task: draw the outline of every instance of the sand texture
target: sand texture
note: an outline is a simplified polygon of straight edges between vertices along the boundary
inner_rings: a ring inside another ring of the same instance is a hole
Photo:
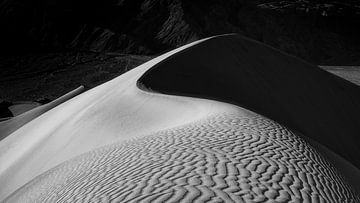
[[[350,142],[357,129],[344,130],[340,143],[349,147],[342,151],[338,151],[337,144],[330,141],[340,139],[327,131],[316,130],[317,125],[304,120],[302,125],[288,126],[282,121],[295,114],[300,117],[291,119],[291,124],[297,124],[304,119],[310,120],[328,108],[338,105],[336,101],[328,104],[325,108],[311,114],[314,109],[313,103],[317,97],[294,104],[295,98],[280,97],[287,89],[278,89],[279,93],[268,98],[264,91],[270,91],[277,84],[270,79],[278,74],[291,78],[301,67],[322,81],[320,86],[336,81],[332,88],[332,96],[340,94],[337,90],[341,87],[347,95],[344,103],[348,102],[347,98],[355,99],[358,93],[358,87],[319,69],[268,47],[235,35],[224,35],[195,42],[166,53],[110,81],[83,93],[53,108],[32,120],[0,141],[0,201],[9,202],[218,202],[360,202],[359,192],[349,179],[360,174],[354,165],[358,165],[354,156],[344,156],[352,149],[359,150],[357,144]],[[288,72],[266,75],[273,65],[263,58],[255,59],[248,57],[256,50],[274,61],[278,60],[280,69],[284,63],[294,64],[295,68]],[[316,94],[321,89],[309,90],[305,92],[289,79],[285,84],[294,88],[298,95]],[[294,132],[298,132],[328,148],[320,150]],[[269,64],[262,69],[269,69],[262,73],[255,63]],[[330,123],[338,119],[329,114],[322,119],[328,119]],[[336,164],[331,163],[332,153],[338,153]],[[279,104],[287,102],[293,104],[280,109]],[[338,131],[344,124],[339,122],[339,126],[328,126]],[[247,110],[249,99],[253,99],[254,106]],[[274,110],[262,111],[270,108],[267,103],[273,105]],[[327,150],[332,150],[326,157],[322,153]],[[351,170],[344,170],[348,167],[343,159],[351,166]],[[223,64],[217,64],[215,54]],[[328,96],[326,88],[322,96]],[[261,100],[253,95],[264,96]],[[301,108],[309,115],[300,113]],[[352,110],[358,110],[355,103]],[[293,112],[286,111],[292,106]],[[327,136],[328,140],[318,141]],[[251,89],[257,93],[250,95]],[[239,80],[233,81],[237,76]],[[277,118],[282,114],[282,119]]]
[[[53,202],[100,201],[129,202],[148,201],[161,202],[202,202],[206,201],[223,202],[290,202],[360,202],[359,198],[343,180],[333,167],[305,142],[285,128],[274,122],[261,116],[240,110],[231,114],[215,115],[191,124],[159,132],[140,139],[130,141],[120,144],[113,144],[87,153],[64,163],[41,175],[14,193],[7,201],[12,202],[24,202],[28,201]]]

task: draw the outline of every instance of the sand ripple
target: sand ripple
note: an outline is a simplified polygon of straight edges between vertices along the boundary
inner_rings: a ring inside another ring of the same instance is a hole
[[[325,160],[319,153],[303,140],[287,129],[273,121],[247,111],[239,110],[239,112],[227,113],[211,116],[197,122],[166,130],[142,138],[100,148],[84,154],[65,162],[37,177],[8,197],[7,202],[29,202],[101,202],[202,202],[206,201],[217,202],[351,202],[359,202],[360,198],[354,193],[334,167]]]

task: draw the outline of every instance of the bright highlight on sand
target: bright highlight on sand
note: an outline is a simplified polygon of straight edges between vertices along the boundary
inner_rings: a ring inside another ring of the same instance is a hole
[[[62,104],[55,104],[39,113],[16,120],[10,121],[8,127],[0,124],[0,128],[9,129],[0,142],[0,201],[11,202],[206,202],[360,202],[359,192],[354,183],[360,175],[356,167],[356,159],[343,150],[338,150],[336,143],[318,143],[321,147],[309,142],[328,135],[330,140],[335,138],[325,130],[319,130],[317,124],[308,124],[313,117],[299,125],[303,118],[298,108],[286,114],[286,106],[282,109],[266,110],[269,106],[260,104],[268,102],[278,109],[287,98],[268,97],[258,101],[256,95],[265,94],[260,91],[262,87],[276,86],[276,82],[271,81],[272,75],[264,74],[276,63],[283,67],[293,63],[295,68],[285,72],[273,74],[286,78],[296,74],[299,68],[308,73],[316,72],[314,77],[325,82],[320,84],[326,86],[328,80],[337,80],[336,84],[349,90],[350,99],[358,94],[350,84],[325,72],[312,70],[312,66],[265,46],[235,35],[224,35],[195,42],[164,54],[110,81],[79,95],[79,90],[72,92]],[[344,131],[341,139],[350,138],[356,134],[356,127]],[[265,56],[255,60],[248,57],[256,49]],[[291,127],[279,124],[285,118],[298,115],[291,120]],[[323,156],[325,149],[341,154],[332,160],[333,155]],[[313,107],[311,103],[304,102],[299,108],[306,107],[305,112]],[[301,95],[301,88],[289,82],[291,87]],[[355,143],[342,141],[348,148],[357,147]],[[245,78],[255,77],[253,87]],[[329,87],[334,95],[338,94],[337,87]],[[322,111],[338,104],[332,101]],[[336,118],[328,118],[327,123],[336,122]],[[269,64],[264,72],[258,67]],[[308,133],[314,129],[318,137]],[[252,98],[254,106],[248,104]],[[223,88],[232,86],[232,90]],[[215,60],[222,60],[217,65]],[[253,89],[257,94],[250,93]],[[252,112],[245,107],[251,107]],[[239,106],[234,103],[247,105]],[[266,113],[266,117],[259,114]]]

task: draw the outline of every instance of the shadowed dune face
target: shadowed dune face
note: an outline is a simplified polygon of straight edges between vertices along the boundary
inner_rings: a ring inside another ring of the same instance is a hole
[[[261,116],[242,109],[229,113],[225,113],[211,116],[196,122],[163,131],[121,144],[115,144],[92,151],[64,163],[41,175],[17,191],[5,201],[10,202],[36,201],[41,202],[75,202],[80,200],[84,201],[107,202],[201,202],[205,201],[236,202],[263,202],[267,201],[282,202],[358,202],[360,199],[344,181],[334,168],[303,140],[282,126]]]
[[[355,85],[294,57],[282,53],[264,45],[237,35],[216,37],[178,53],[174,56],[165,60],[148,71],[139,81],[144,86],[153,90],[165,93],[197,96],[229,102],[252,110],[260,114],[265,115],[323,144],[360,168],[360,148],[358,143],[360,132],[360,121],[358,117],[360,113],[360,89]]]

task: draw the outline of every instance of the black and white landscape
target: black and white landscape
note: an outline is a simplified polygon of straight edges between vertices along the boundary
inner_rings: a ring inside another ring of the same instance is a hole
[[[316,1],[256,1],[234,0],[229,1],[151,0],[87,1],[6,0],[0,3],[0,14],[2,27],[0,67],[2,73],[0,80],[0,202],[360,202],[360,86],[360,42],[359,35],[360,3],[353,1],[320,0]]]

